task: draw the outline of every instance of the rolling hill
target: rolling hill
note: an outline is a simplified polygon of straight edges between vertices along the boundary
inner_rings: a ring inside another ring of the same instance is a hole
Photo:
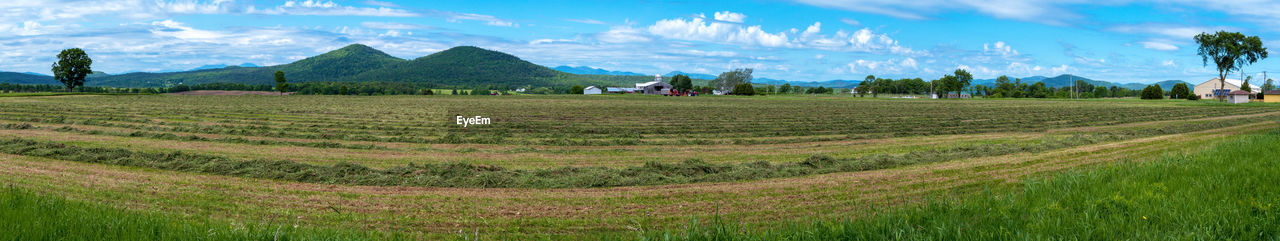
[[[213,83],[271,84],[274,71],[283,71],[290,82],[392,82],[454,86],[492,85],[529,86],[605,85],[614,86],[627,86],[652,77],[640,76],[580,75],[561,72],[529,62],[505,53],[467,46],[457,47],[411,60],[400,59],[373,48],[359,44],[353,44],[342,48],[287,64],[262,67],[228,66],[223,67],[209,66],[189,71],[161,73],[140,72],[112,75],[101,73],[90,75],[86,83],[90,86],[135,87],[157,87],[181,84],[191,85]],[[51,77],[9,72],[0,75],[0,82],[28,84],[56,84]]]
[[[288,64],[264,67],[250,67],[230,66],[222,68],[166,73],[130,73],[89,78],[86,84],[93,86],[134,87],[148,87],[184,84],[189,85],[222,82],[250,84],[268,84],[273,82],[273,72],[284,71],[291,82],[339,81],[344,78],[405,61],[364,45],[354,44],[339,49]]]
[[[25,84],[39,84],[62,85],[57,81],[51,76],[39,75],[29,73],[7,72],[0,72],[0,83]]]
[[[517,86],[522,85],[550,85],[550,81],[559,77],[566,79],[571,79],[568,74],[528,62],[514,56],[505,53],[468,46],[460,46],[409,61],[394,64],[343,78],[342,81],[375,81],[398,82],[426,82],[447,85],[463,85],[500,84]]]

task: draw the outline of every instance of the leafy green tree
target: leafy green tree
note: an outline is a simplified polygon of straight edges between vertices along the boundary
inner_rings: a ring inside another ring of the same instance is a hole
[[[1170,93],[1170,98],[1173,99],[1187,98],[1192,95],[1187,84],[1183,83],[1177,83],[1171,88]]]
[[[678,75],[672,78],[678,78],[678,80],[673,80],[673,88],[680,91],[689,91],[693,89],[692,79],[687,75]]]
[[[724,91],[735,89],[740,84],[745,83],[750,84],[753,77],[752,78],[753,69],[749,68],[744,69],[735,69],[731,71],[722,73],[715,79],[710,81],[709,85],[710,85],[719,90]]]
[[[1267,79],[1262,87],[1261,86],[1263,92],[1269,91],[1276,90],[1276,87],[1272,79]]]
[[[954,71],[956,79],[956,86],[952,87],[958,92],[963,91],[972,83],[973,77],[969,72],[963,69],[958,69]]]
[[[1232,32],[1220,31],[1214,34],[1202,33],[1197,35],[1193,38],[1199,46],[1198,53],[1202,58],[1202,62],[1206,67],[1209,62],[1213,62],[1219,73],[1219,90],[1225,86],[1225,80],[1229,72],[1241,70],[1245,66],[1266,58],[1269,54],[1258,36],[1246,36],[1238,32]],[[1225,101],[1225,96],[1218,96],[1219,101]]]
[[[1141,93],[1141,99],[1163,99],[1163,89],[1157,84],[1155,85],[1150,85],[1143,89]]]
[[[735,86],[734,87],[730,93],[732,95],[743,95],[747,96],[754,95],[755,93],[754,87],[749,83],[740,83]]]
[[[860,82],[856,88],[856,91],[859,97],[865,97],[865,95],[873,89],[872,85],[876,78],[874,75],[869,75],[861,82]]]
[[[488,87],[484,86],[479,86],[469,92],[470,95],[490,95],[491,93],[490,89]],[[578,92],[578,94],[582,94],[581,88]]]
[[[1107,88],[1107,87],[1100,86],[1096,86],[1093,91],[1093,97],[1098,98],[1110,97],[1109,96],[1109,92]]]
[[[1252,92],[1252,90],[1250,86],[1250,81],[1252,78],[1252,76],[1248,76],[1245,80],[1244,79],[1242,85],[1240,88],[1241,90],[1249,92]]]
[[[936,86],[938,90],[942,90],[939,96],[944,98],[952,91],[959,91],[960,85],[959,79],[956,76],[948,74],[949,75],[945,75],[937,81]]]
[[[585,89],[586,88],[580,85],[576,85],[572,87],[569,92],[571,94],[583,94]]]
[[[52,65],[52,70],[55,79],[62,83],[67,87],[67,91],[71,92],[75,87],[84,85],[86,76],[93,73],[91,67],[93,61],[84,51],[78,48],[64,49],[57,55],[58,61]]]
[[[777,91],[779,93],[789,93],[791,89],[792,86],[788,83],[785,83],[785,84],[779,87]]]
[[[288,84],[285,78],[285,75],[283,71],[277,71],[274,73],[275,89],[282,95],[286,92],[288,91]]]

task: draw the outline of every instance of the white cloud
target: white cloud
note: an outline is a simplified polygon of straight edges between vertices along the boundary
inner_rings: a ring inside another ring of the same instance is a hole
[[[435,29],[434,27],[425,25],[391,22],[362,22],[361,25],[363,27],[372,29],[395,30],[416,30],[431,29]]]
[[[859,59],[847,64],[846,65],[848,73],[859,74],[865,73],[876,74],[902,74],[906,71],[919,70],[918,62],[912,58],[907,58],[902,60],[891,59],[879,61]]]
[[[602,25],[606,24],[605,22],[593,19],[564,19],[567,21],[580,23],[589,24]]]
[[[1144,41],[1139,43],[1145,48],[1163,51],[1174,51],[1179,50],[1179,47],[1169,43],[1157,41]]]
[[[444,16],[448,22],[459,22],[463,20],[479,21],[483,22],[487,25],[493,26],[512,27],[516,27],[520,26],[513,21],[499,18],[490,15],[486,15],[469,13],[462,13],[441,11],[437,11],[436,14]]]
[[[648,28],[648,32],[653,35],[672,39],[756,45],[767,47],[791,47],[790,39],[785,32],[769,33],[763,30],[762,26],[757,25],[744,27],[736,24],[724,23],[717,21],[706,21],[702,18],[685,19],[679,18],[661,20]],[[716,12],[717,18],[723,18],[729,20],[741,20],[746,15]]]
[[[1166,60],[1161,63],[1161,66],[1176,67],[1176,65],[1174,61],[1172,60]]]
[[[1072,13],[1060,11],[1059,5],[1083,2],[1078,0],[1064,0],[1060,1],[1048,0],[915,0],[908,1],[892,0],[793,0],[800,3],[821,7],[873,14],[878,14],[909,19],[927,19],[931,15],[945,10],[966,11],[971,10],[999,18],[1052,23],[1056,23],[1056,16],[1074,17]]]
[[[647,36],[640,30],[625,25],[623,26],[614,26],[608,31],[601,33],[595,35],[596,39],[605,43],[631,43],[648,42],[652,40],[651,38]]]
[[[1000,56],[1009,57],[1015,56],[1019,55],[1018,51],[1013,49],[1008,45],[1002,41],[998,41],[992,44],[983,44],[983,50],[985,54]]]
[[[857,26],[861,26],[861,23],[858,21],[854,19],[848,18],[842,18],[841,21],[846,24],[857,27]]]
[[[720,21],[730,22],[737,23],[743,23],[746,17],[745,14],[726,11],[721,12],[714,12],[714,19]]]
[[[422,14],[401,9],[385,7],[357,7],[340,5],[331,1],[318,1],[309,0],[300,2],[292,1],[287,1],[282,5],[271,8],[261,9],[251,6],[246,9],[243,13],[252,14],[277,15],[304,15],[327,16],[364,16],[387,17],[417,17],[422,16]]]

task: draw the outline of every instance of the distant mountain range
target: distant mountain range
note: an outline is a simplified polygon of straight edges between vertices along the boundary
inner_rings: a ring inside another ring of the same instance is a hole
[[[644,81],[647,77],[579,74],[566,73],[531,63],[505,53],[467,46],[460,46],[411,60],[400,59],[373,48],[359,44],[353,44],[342,48],[287,64],[261,67],[251,64],[244,64],[237,66],[215,65],[202,66],[188,71],[160,73],[140,72],[113,75],[97,72],[87,77],[86,86],[136,87],[156,87],[180,84],[190,85],[216,83],[273,84],[273,72],[284,71],[289,82],[395,82],[426,83],[447,86],[499,85],[520,86],[618,85],[625,86]],[[0,82],[30,84],[59,84],[50,77],[23,73],[1,72]]]
[[[219,64],[214,64],[216,65],[206,65],[200,66],[192,69],[186,70],[189,71],[208,70],[209,69],[219,69],[228,67],[232,67],[233,65]],[[235,65],[233,66],[238,67],[260,67],[260,66],[250,63],[244,63],[239,65]]]
[[[583,75],[605,75],[628,76],[649,76],[649,75],[631,72],[617,71],[610,71],[602,69],[597,68],[593,68],[585,66],[574,67],[568,66],[559,66],[552,69],[567,73]]]
[[[571,85],[626,86],[653,80],[649,75],[623,71],[613,71],[585,66],[560,66],[553,69],[531,63],[509,54],[467,46],[461,46],[411,60],[396,58],[381,51],[361,44],[353,44],[342,48],[287,64],[262,67],[247,63],[236,66],[220,65],[201,66],[188,71],[161,73],[139,72],[114,75],[98,72],[90,75],[86,83],[90,86],[135,87],[156,87],[183,84],[191,85],[213,83],[271,84],[274,72],[283,70],[290,82],[393,82],[426,83],[448,86],[499,85],[516,86],[567,86]],[[1131,83],[1121,84],[1069,75],[1054,77],[1032,76],[1021,79],[1027,83],[1042,82],[1051,87],[1071,86],[1071,79],[1082,80],[1097,86],[1118,86],[1131,89],[1142,89],[1146,84]],[[789,84],[797,86],[847,88],[857,86],[862,80],[832,80],[816,82],[793,81],[765,78],[754,78],[753,83],[776,85]],[[0,82],[24,84],[58,84],[51,76],[33,73],[0,72]],[[714,75],[672,71],[662,76],[666,78],[680,74],[688,75],[699,85],[718,77]],[[1176,83],[1186,83],[1178,79],[1158,82],[1162,88],[1169,89]],[[994,79],[973,80],[974,85],[993,86]]]

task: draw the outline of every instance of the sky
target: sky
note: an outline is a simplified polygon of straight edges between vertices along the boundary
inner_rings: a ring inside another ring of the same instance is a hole
[[[956,69],[966,69],[978,78],[1074,75],[1122,83],[1147,83],[1175,79],[1198,83],[1218,76],[1215,68],[1204,66],[1192,37],[1198,33],[1225,30],[1263,38],[1265,47],[1280,48],[1280,1],[1180,0],[1161,1],[1009,0],[854,0],[622,1],[618,0],[480,1],[304,0],[300,1],[190,0],[120,0],[58,1],[0,0],[0,71],[48,73],[60,49],[82,47],[94,60],[93,70],[110,73],[182,71],[206,65],[249,63],[262,66],[285,64],[356,43],[364,44],[400,58],[412,59],[457,46],[473,46],[505,52],[543,66],[581,66],[659,75],[674,71],[715,74],[737,68],[754,68],[755,77],[796,81],[859,80],[866,76],[935,79]],[[1280,74],[1280,55],[1246,67],[1244,73],[1261,77],[1264,71]]]

